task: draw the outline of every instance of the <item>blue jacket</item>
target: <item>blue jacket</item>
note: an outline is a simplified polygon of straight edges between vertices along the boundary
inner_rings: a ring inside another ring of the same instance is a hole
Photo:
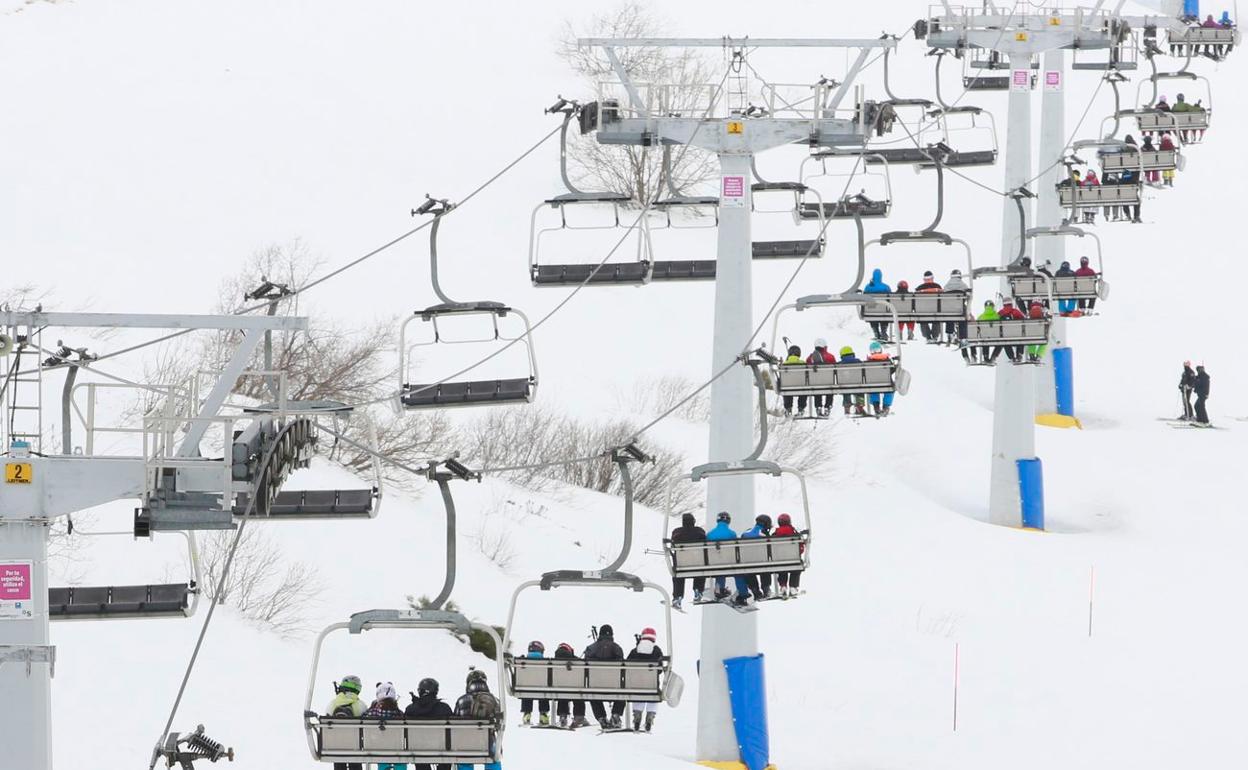
[[[740,537],[743,539],[748,538],[756,538],[765,536],[761,527],[762,526],[756,524],[754,527],[742,533]]]
[[[887,284],[883,282],[882,275],[882,270],[877,268],[873,271],[871,280],[863,290],[866,293],[891,293],[891,287]]]
[[[724,540],[737,539],[737,535],[731,528],[727,522],[717,522],[715,527],[707,534],[707,540]]]
[[[530,651],[526,653],[525,657],[529,659],[543,659],[543,653],[536,651]]]
[[[840,359],[842,363],[856,363],[861,361],[852,353],[847,355],[842,355],[841,359]]]

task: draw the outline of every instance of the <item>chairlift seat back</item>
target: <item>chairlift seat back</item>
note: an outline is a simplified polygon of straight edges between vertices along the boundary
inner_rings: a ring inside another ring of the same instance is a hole
[[[817,258],[823,255],[822,242],[818,239],[809,239],[807,240],[756,241],[752,242],[752,258],[759,259],[800,258],[808,257]]]
[[[551,264],[533,266],[532,279],[535,286],[573,286],[585,283],[589,285],[641,285],[646,281],[649,270],[649,264],[645,262],[628,262],[630,263],[582,264]]]
[[[900,148],[867,148],[864,152],[863,161],[869,165],[880,165],[884,163],[891,165],[918,164],[931,163],[928,152],[924,149],[916,147],[902,147]]]
[[[943,166],[954,168],[979,167],[995,165],[998,153],[994,150],[962,151],[955,151],[947,154],[942,161]],[[925,168],[934,168],[934,164],[925,162],[920,165]]]
[[[1100,297],[1100,276],[1061,276],[1052,278],[1052,297],[1056,300],[1093,299]],[[1049,298],[1047,282],[1043,277],[1019,277],[1010,279],[1012,295],[1021,299],[1043,301]]]
[[[979,347],[1003,345],[1040,345],[1047,344],[1049,340],[1050,319],[1024,319],[1020,320],[1007,319],[1003,320],[973,320],[968,322],[968,327],[966,345],[970,347]]]
[[[776,392],[782,396],[799,395],[848,395],[895,392],[897,386],[894,380],[895,360],[827,364],[783,365],[779,367],[776,382]]]
[[[84,586],[64,588],[50,588],[48,592],[49,616],[53,619],[110,619],[133,618],[188,617],[191,604],[192,586],[185,583],[123,586]]]
[[[665,539],[669,570],[673,577],[715,577],[785,571],[802,571],[806,568],[807,537],[803,535],[781,537],[749,538],[735,540],[703,541],[674,543]]]
[[[1180,112],[1155,111],[1147,110],[1134,113],[1141,131],[1150,132],[1184,130],[1208,130],[1210,122],[1210,111],[1206,109]]]
[[[1129,171],[1142,169],[1146,171],[1159,171],[1174,170],[1178,168],[1178,154],[1176,150],[1156,150],[1151,151],[1108,153],[1101,156],[1102,169],[1107,172],[1120,171]]]
[[[716,268],[717,264],[715,260],[658,260],[653,263],[651,281],[683,281],[714,280],[716,276]]]
[[[528,403],[532,401],[535,389],[532,377],[507,379],[455,382],[448,382],[435,385],[429,384],[404,384],[400,398],[404,407],[410,409]]]
[[[896,311],[899,322],[931,322],[957,320],[966,320],[970,298],[969,294],[958,292],[943,293],[909,292],[904,294],[894,293],[869,295],[873,299],[886,302]],[[862,305],[858,311],[862,320],[878,322],[892,322],[893,318],[892,313],[886,308],[875,305]]]
[[[1010,76],[967,76],[963,78],[964,89],[972,91],[1002,91],[1009,90],[1010,86]]]
[[[398,763],[450,763],[481,764],[497,761],[497,727],[494,721],[463,717],[453,717],[422,720],[412,719],[383,720],[362,718],[318,717],[308,724],[314,734],[318,758],[324,762]]]
[[[509,689],[513,697],[547,699],[629,700],[635,702],[662,702],[664,698],[664,680],[670,670],[670,661],[666,658],[660,661],[606,661],[571,659],[535,659],[516,657],[507,661],[510,676]]]
[[[835,202],[816,203],[803,202],[797,212],[802,220],[843,219],[852,218],[856,215],[862,218],[883,218],[889,215],[891,207],[891,200],[863,200],[856,198],[851,197]]]
[[[1170,32],[1168,36],[1170,45],[1176,46],[1187,45],[1207,45],[1211,44],[1228,45],[1234,45],[1238,43],[1238,30],[1234,28],[1210,27],[1189,27],[1181,33]]]
[[[1137,205],[1141,202],[1142,182],[1131,184],[1105,184],[1087,187],[1076,187],[1068,185],[1062,185],[1058,187],[1060,202],[1063,207],[1084,208],[1097,208],[1118,205]]]

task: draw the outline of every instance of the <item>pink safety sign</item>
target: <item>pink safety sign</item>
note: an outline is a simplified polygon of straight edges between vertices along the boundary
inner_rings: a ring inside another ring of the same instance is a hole
[[[29,601],[32,597],[31,566],[30,562],[21,562],[17,563],[0,563],[0,602],[11,601]]]

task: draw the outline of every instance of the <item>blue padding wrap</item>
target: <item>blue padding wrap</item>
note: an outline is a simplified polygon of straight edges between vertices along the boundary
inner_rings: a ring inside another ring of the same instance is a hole
[[[1042,462],[1039,458],[1017,459],[1022,519],[1022,527],[1043,530],[1044,526],[1044,499]]]
[[[1053,367],[1056,389],[1056,401],[1058,414],[1074,417],[1074,395],[1073,350],[1068,347],[1062,347],[1053,349],[1052,354]]]
[[[741,760],[749,770],[764,770],[769,762],[769,745],[764,660],[764,656],[760,654],[755,656],[729,658],[724,661],[727,677],[735,732]]]

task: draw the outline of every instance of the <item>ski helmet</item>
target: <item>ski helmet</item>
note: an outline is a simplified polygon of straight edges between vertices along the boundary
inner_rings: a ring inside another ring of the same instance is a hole
[[[487,679],[485,672],[479,669],[471,668],[468,673],[466,680],[466,685],[471,693],[474,684],[486,685]]]
[[[528,652],[538,652],[544,654],[545,650],[544,644],[541,641],[535,640],[530,642],[528,646]]]
[[[362,683],[359,677],[354,675],[344,676],[338,686],[338,690],[349,691],[358,695],[362,690]]]
[[[726,511],[721,511],[717,516],[717,522],[729,523],[731,522],[731,518],[730,514]]]
[[[397,692],[391,682],[378,682],[376,692],[376,700],[397,699]]]
[[[873,353],[882,352],[882,345],[877,341],[872,341],[869,346],[869,350]]]
[[[843,357],[849,355],[853,355],[853,350],[851,346],[845,346],[840,349],[840,355]]]
[[[765,531],[769,531],[772,527],[772,520],[770,516],[766,514],[759,514],[756,518],[756,524],[760,525]]]
[[[800,356],[801,352],[800,347],[796,345],[791,345],[788,349],[788,354],[792,356]]]
[[[782,526],[791,526],[791,515],[787,513],[783,513],[778,516],[778,524]]]
[[[898,282],[898,287],[899,291],[904,291],[909,289],[909,285],[907,281],[902,280]]]
[[[570,655],[574,655],[575,651],[571,644],[564,642],[558,645],[557,652],[566,653]]]
[[[613,639],[614,633],[613,627],[609,624],[602,624],[599,628],[599,637],[604,637],[609,639]]]
[[[439,683],[434,678],[425,678],[419,681],[417,693],[422,697],[427,695],[436,696],[439,691]]]
[[[653,642],[656,641],[657,634],[654,628],[646,627],[641,632],[639,639]]]
[[[814,343],[815,349],[827,349],[827,341],[823,338],[817,338]]]
[[[985,309],[986,308],[992,308],[996,306],[992,300],[987,300],[984,304]]]
[[[1080,258],[1080,263],[1082,266],[1086,266],[1090,263],[1089,257],[1085,256],[1084,256]]]
[[[932,271],[929,270],[924,272],[923,276],[925,280],[930,280],[934,278],[934,275]]]

